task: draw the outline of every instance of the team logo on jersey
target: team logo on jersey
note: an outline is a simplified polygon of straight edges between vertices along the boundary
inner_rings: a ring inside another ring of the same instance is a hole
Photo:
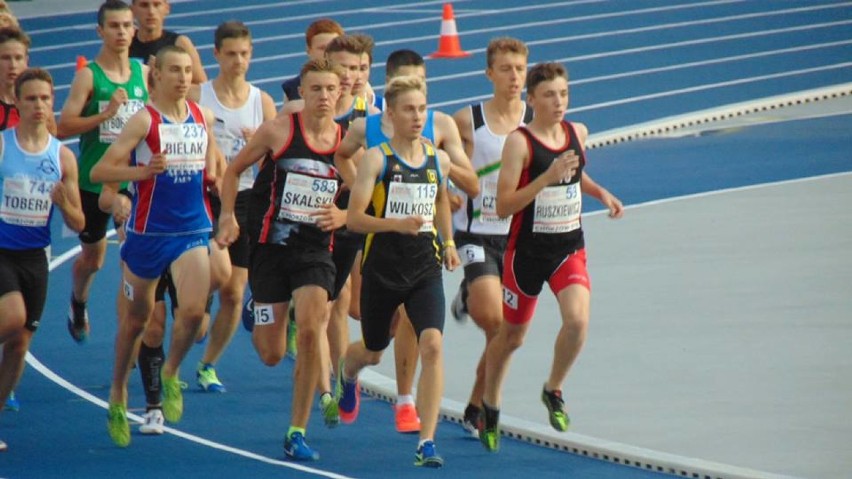
[[[427,179],[429,183],[437,183],[437,174],[436,170],[432,169],[427,169],[426,171],[427,175]]]
[[[394,174],[392,180],[394,182],[401,182],[403,181],[402,176],[401,174]]]
[[[42,172],[47,175],[54,175],[57,171],[53,163],[49,159],[45,159],[41,161],[38,169]]]
[[[399,164],[394,164],[392,168],[392,171],[401,171],[401,168]]]
[[[135,86],[134,89],[134,96],[138,97],[142,97],[144,93],[141,87],[137,86]]]

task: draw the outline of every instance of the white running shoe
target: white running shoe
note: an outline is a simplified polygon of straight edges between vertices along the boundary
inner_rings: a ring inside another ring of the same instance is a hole
[[[451,314],[458,323],[463,324],[469,319],[469,314],[466,306],[467,292],[466,282],[463,280],[451,304]]]
[[[164,417],[161,409],[152,409],[143,415],[144,423],[139,428],[139,433],[147,435],[160,435],[164,433]]]

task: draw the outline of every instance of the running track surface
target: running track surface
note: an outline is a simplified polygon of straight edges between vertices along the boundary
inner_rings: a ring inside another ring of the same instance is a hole
[[[595,132],[732,103],[851,81],[852,10],[847,2],[778,2],[712,1],[707,2],[597,1],[537,2],[522,6],[506,1],[454,2],[463,46],[474,54],[466,60],[428,62],[430,103],[449,113],[491,91],[482,74],[486,41],[507,33],[527,41],[531,48],[530,63],[552,59],[567,63],[572,75],[572,119],[584,122]],[[232,392],[213,398],[187,391],[187,414],[179,430],[263,456],[244,459],[215,448],[169,435],[159,438],[135,437],[130,450],[115,449],[104,432],[104,411],[59,387],[29,367],[19,389],[25,407],[20,413],[0,415],[0,430],[12,449],[0,458],[0,474],[11,477],[93,476],[123,471],[135,478],[158,474],[273,475],[282,468],[280,443],[287,420],[291,363],[272,369],[261,367],[245,334],[239,334],[218,367]],[[212,1],[175,3],[169,26],[191,36],[207,65],[213,65],[211,49],[212,30],[221,21],[238,17],[251,27],[255,38],[255,57],[249,77],[278,100],[280,82],[293,74],[304,59],[302,33],[307,23],[320,16],[333,16],[348,30],[369,32],[377,41],[372,83],[382,84],[382,60],[392,50],[405,47],[429,54],[436,46],[441,2],[353,2],[283,1]],[[55,269],[43,325],[31,349],[36,358],[65,379],[102,400],[106,396],[111,367],[117,250],[112,246],[104,272],[97,278],[90,308],[95,327],[90,343],[81,349],[71,342],[63,325],[70,275],[68,263]],[[426,473],[409,466],[415,438],[399,438],[390,428],[392,417],[389,405],[366,399],[358,425],[327,432],[316,420],[308,431],[311,443],[321,451],[324,460],[312,466],[354,477],[407,476]],[[547,477],[564,477],[567,470],[581,477],[640,477],[651,473],[507,441],[499,455],[486,455],[476,441],[464,438],[457,426],[442,425],[437,438],[451,476],[502,476],[523,471]],[[76,54],[94,57],[99,45],[93,30],[94,13],[32,18],[22,23],[33,38],[31,64],[49,67],[57,82],[57,110],[64,101]],[[678,182],[646,182],[647,189],[622,196],[627,203],[731,186],[733,176],[708,179],[697,170],[679,171],[662,164],[662,175]],[[607,149],[602,149],[592,174],[616,191],[629,190],[632,175],[655,171],[631,161],[607,162]],[[849,161],[835,156],[833,161],[817,163],[816,169],[784,170],[741,164],[747,181],[757,183],[823,171],[849,171]],[[53,254],[69,250],[76,242],[58,234]],[[612,150],[632,158],[639,149],[654,146],[626,144]],[[186,364],[183,379],[188,380],[201,350],[195,347]],[[133,377],[131,405],[143,405],[137,378]],[[318,471],[292,472],[295,477],[324,473]]]

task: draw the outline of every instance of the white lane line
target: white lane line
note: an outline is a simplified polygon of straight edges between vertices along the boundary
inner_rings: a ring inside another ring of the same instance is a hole
[[[165,432],[197,444],[267,464],[278,466],[332,479],[354,479],[348,476],[268,457],[217,442],[170,427],[164,427]],[[78,387],[54,372],[28,351],[25,361],[35,370],[56,384],[83,399],[105,410],[108,409],[108,403],[102,399]],[[53,270],[77,255],[82,248],[78,245],[52,259],[49,264],[49,271]],[[128,416],[131,420],[142,423],[143,419],[138,415],[129,412]],[[115,229],[108,232],[108,237],[115,236]]]

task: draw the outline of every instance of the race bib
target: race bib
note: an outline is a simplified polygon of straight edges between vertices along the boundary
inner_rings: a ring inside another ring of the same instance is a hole
[[[485,252],[482,246],[470,244],[466,244],[458,249],[459,256],[463,266],[467,266],[474,263],[485,263]]]
[[[110,144],[115,141],[131,116],[144,107],[144,101],[132,99],[128,101],[120,106],[116,114],[99,125],[99,142]],[[104,112],[108,107],[110,101],[99,101],[98,106],[99,112]]]
[[[401,219],[411,216],[420,216],[425,220],[419,231],[424,232],[431,232],[433,228],[434,211],[438,185],[434,183],[409,183],[390,181],[389,186],[387,207],[385,217]]]
[[[253,310],[254,322],[255,326],[262,326],[274,324],[273,308],[271,304],[267,304],[265,305],[255,305]]]
[[[533,232],[551,234],[566,233],[580,228],[580,215],[582,203],[582,196],[580,190],[579,183],[568,184],[546,187],[536,195],[534,207]]]
[[[242,135],[238,136],[235,135],[221,124],[217,123],[213,129],[214,135],[218,144],[229,165],[245,145],[246,141]]]
[[[316,214],[321,211],[323,205],[332,203],[338,188],[338,180],[329,178],[319,178],[291,172],[287,173],[278,216],[279,221],[284,219],[295,222],[309,224],[316,224]]]
[[[512,217],[500,218],[497,213],[496,207],[497,185],[496,178],[487,178],[482,181],[480,197],[481,199],[481,208],[479,212],[479,220],[484,223],[495,226],[502,225],[508,226]]]
[[[205,161],[207,146],[207,134],[203,124],[191,123],[184,124],[160,124],[158,128],[160,140],[161,153],[165,155],[167,163],[167,170],[174,173],[184,172],[193,173],[202,171],[205,167]]]
[[[39,227],[47,225],[52,203],[50,196],[54,183],[50,181],[37,180],[25,177],[4,178],[2,203],[0,203],[0,217],[5,223],[13,225]]]

